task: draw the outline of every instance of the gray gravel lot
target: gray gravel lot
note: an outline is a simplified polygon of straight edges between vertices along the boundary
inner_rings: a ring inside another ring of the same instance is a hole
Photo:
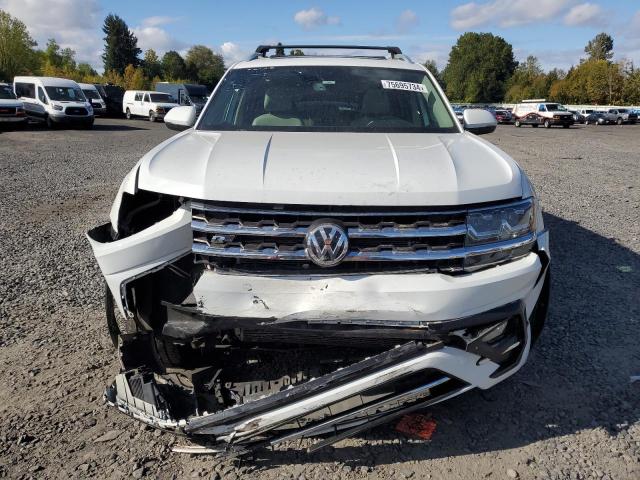
[[[240,463],[172,453],[171,446],[182,441],[170,435],[147,429],[101,404],[102,391],[117,372],[117,361],[107,336],[102,308],[103,283],[83,232],[108,219],[109,206],[123,177],[142,154],[172,134],[163,124],[99,118],[93,131],[32,129],[18,132],[0,131],[0,274],[0,477],[19,478],[192,478],[348,478],[463,478],[640,479],[640,382],[630,383],[630,375],[640,375],[640,126],[582,127],[550,130],[502,126],[487,138],[513,156],[529,173],[542,200],[552,237],[552,305],[547,327],[528,364],[512,378],[487,392],[474,391],[431,410],[438,427],[430,443],[408,440],[388,425],[309,456],[289,446]]]

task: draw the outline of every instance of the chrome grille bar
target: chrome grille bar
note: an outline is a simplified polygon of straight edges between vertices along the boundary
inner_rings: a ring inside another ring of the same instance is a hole
[[[465,224],[446,227],[411,227],[403,228],[393,227],[371,228],[356,227],[347,229],[349,239],[402,238],[426,238],[463,235],[467,233]],[[199,219],[194,219],[191,224],[194,231],[222,235],[246,235],[272,237],[304,237],[307,231],[307,227],[247,226],[236,224],[211,224]]]
[[[484,245],[472,246],[461,248],[430,250],[425,249],[412,251],[393,249],[376,251],[372,250],[366,250],[350,251],[343,261],[429,261],[461,259],[470,256],[491,254],[526,246],[532,244],[535,240],[535,234],[530,234],[520,238]],[[269,247],[265,248],[249,249],[236,246],[219,247],[196,241],[192,248],[193,253],[220,257],[243,258],[261,260],[291,260],[304,261],[308,260],[305,250],[301,249],[293,250],[285,250]]]

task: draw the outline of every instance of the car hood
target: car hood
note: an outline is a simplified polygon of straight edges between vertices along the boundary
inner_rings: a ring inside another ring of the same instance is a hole
[[[0,99],[0,107],[23,107],[23,102],[13,99]]]
[[[418,134],[270,132],[207,132],[187,130],[162,143],[142,158],[139,164],[138,187],[142,189],[203,200],[289,204],[346,205],[460,205],[521,197],[522,193],[520,169],[512,159],[491,144],[471,134]]]

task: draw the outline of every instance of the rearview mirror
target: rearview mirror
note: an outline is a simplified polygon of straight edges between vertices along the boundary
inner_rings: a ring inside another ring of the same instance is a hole
[[[464,125],[464,129],[477,135],[486,134],[495,131],[497,124],[496,118],[488,111],[483,109],[465,109],[463,115]]]
[[[177,106],[179,107],[174,107],[165,115],[164,120],[165,123],[168,128],[173,130],[182,131],[194,126],[196,121],[196,109],[192,106]]]

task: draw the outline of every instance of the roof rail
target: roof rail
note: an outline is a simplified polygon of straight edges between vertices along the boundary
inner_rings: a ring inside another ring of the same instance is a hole
[[[256,57],[259,56],[266,57],[268,50],[285,49],[337,49],[346,50],[344,49],[353,50],[386,50],[391,56],[391,58],[395,58],[396,54],[401,56],[402,52],[400,48],[395,46],[374,46],[366,45],[368,46],[358,45],[286,45],[279,44],[275,45],[262,45],[258,46],[255,52]]]

